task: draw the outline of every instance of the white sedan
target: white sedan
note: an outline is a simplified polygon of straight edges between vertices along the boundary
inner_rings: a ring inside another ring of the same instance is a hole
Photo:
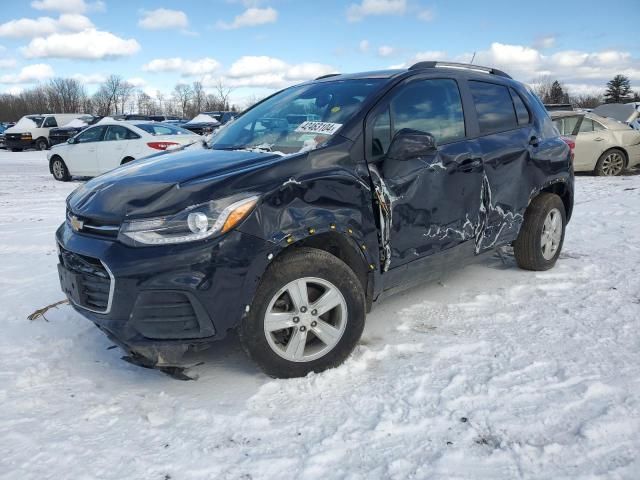
[[[143,158],[161,151],[195,143],[202,142],[202,138],[192,132],[170,124],[151,122],[127,122],[110,120],[101,122],[77,134],[66,143],[53,146],[47,155],[50,171],[56,180],[67,181],[73,176],[95,177],[130,161]]]

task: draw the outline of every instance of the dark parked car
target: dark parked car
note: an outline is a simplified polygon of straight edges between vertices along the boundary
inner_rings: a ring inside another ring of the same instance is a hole
[[[6,127],[2,124],[0,122],[0,148],[2,149],[6,148],[5,137],[4,133],[5,131],[8,127]]]
[[[362,334],[366,312],[386,295],[433,278],[505,245],[513,245],[517,265],[528,270],[549,270],[557,261],[573,206],[573,176],[569,146],[561,139],[540,101],[525,87],[497,69],[423,61],[407,69],[329,76],[285,89],[260,102],[218,133],[206,148],[192,146],[120,167],[80,186],[67,200],[67,219],[57,230],[60,284],[76,310],[92,321],[140,363],[155,366],[179,365],[182,354],[190,348],[204,348],[236,328],[245,350],[270,376],[293,377],[337,366],[347,358]],[[290,124],[286,116],[303,111],[322,120]]]
[[[181,125],[181,127],[189,130],[199,135],[207,135],[211,133],[216,129],[221,126],[221,123],[216,119],[207,114],[203,113],[198,115],[189,121]]]
[[[122,114],[120,115],[114,115],[112,118],[116,120],[127,121],[135,120],[138,121],[149,121],[151,120],[150,116],[141,114]]]
[[[77,119],[64,126],[56,128],[52,128],[49,133],[49,146],[51,146],[67,142],[69,138],[73,137],[85,129],[89,126],[93,125],[103,118],[102,116],[96,116],[88,115],[88,116]]]
[[[150,120],[160,122],[176,122],[185,123],[183,122],[187,121],[178,116],[166,115],[151,115],[149,118]]]
[[[203,113],[215,119],[223,125],[234,119],[238,116],[238,113],[233,111],[212,111]]]

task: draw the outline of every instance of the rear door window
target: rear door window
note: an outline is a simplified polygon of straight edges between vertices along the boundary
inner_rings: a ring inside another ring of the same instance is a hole
[[[106,134],[104,140],[106,141],[110,141],[125,140],[139,138],[139,136],[130,130],[126,128],[121,126],[114,126],[109,126]]]
[[[478,119],[481,134],[487,134],[504,131],[517,128],[518,124],[513,102],[508,88],[502,85],[495,84],[479,81],[468,81],[473,98]]]
[[[86,130],[80,134],[76,138],[76,143],[85,143],[101,141],[107,127],[103,126],[98,126]]]
[[[510,91],[516,113],[517,121],[519,125],[525,125],[530,123],[530,115],[528,110],[524,102],[518,93],[514,89],[510,88]]]

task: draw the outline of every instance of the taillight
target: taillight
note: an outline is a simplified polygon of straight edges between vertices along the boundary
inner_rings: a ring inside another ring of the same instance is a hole
[[[147,145],[151,148],[158,150],[165,150],[170,147],[175,146],[180,144],[176,142],[170,142],[164,141],[166,142],[159,141],[161,142],[148,142]]]
[[[575,141],[570,138],[562,136],[562,140],[570,147],[570,158],[572,162],[574,161],[575,149]]]

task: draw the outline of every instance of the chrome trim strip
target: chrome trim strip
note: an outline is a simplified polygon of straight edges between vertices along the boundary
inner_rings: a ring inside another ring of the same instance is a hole
[[[110,313],[115,289],[115,278],[106,263],[100,259],[98,259],[103,266],[107,272],[110,278],[110,286],[108,300],[106,310],[102,311],[92,309],[76,303],[73,299],[68,297],[69,301],[78,307],[93,313],[102,314],[106,314]],[[77,253],[67,249],[61,245],[59,241],[57,241],[58,247],[78,255]]]

